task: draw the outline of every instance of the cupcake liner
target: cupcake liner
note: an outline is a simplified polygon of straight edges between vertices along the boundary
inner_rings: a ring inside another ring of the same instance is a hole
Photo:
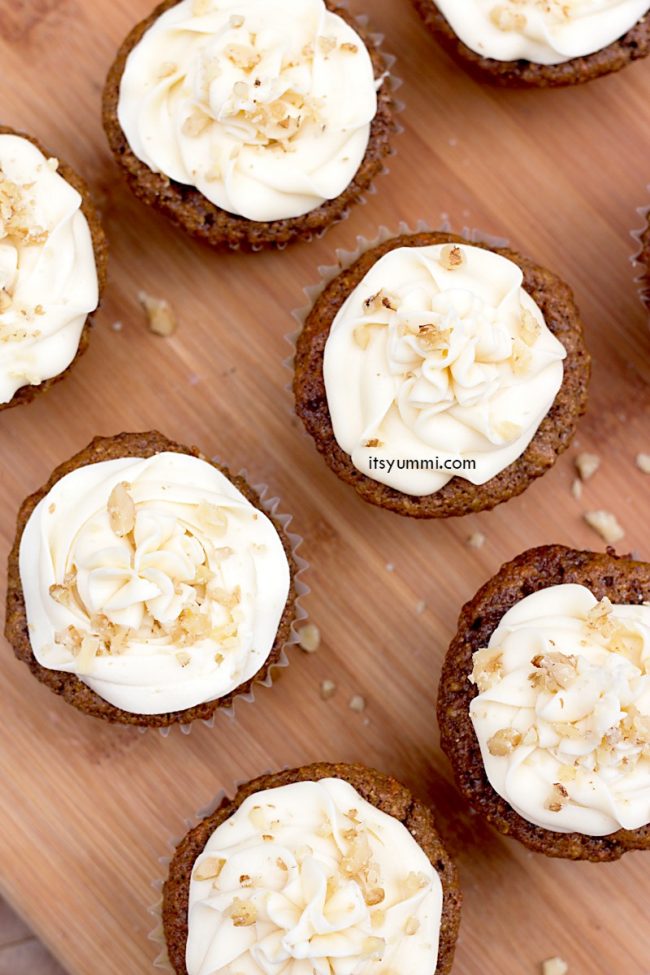
[[[151,882],[151,886],[156,892],[156,899],[148,908],[148,912],[155,920],[154,926],[148,935],[148,940],[155,946],[156,954],[152,965],[155,969],[175,975],[175,971],[169,961],[162,920],[163,885],[168,875],[170,863],[177,847],[188,831],[192,829],[206,817],[210,815],[227,799],[232,799],[243,785],[251,779],[243,779],[234,782],[230,789],[221,789],[208,804],[197,811],[194,816],[183,820],[184,832],[167,839],[167,848],[169,853],[159,858],[158,862],[161,867],[162,876]],[[271,770],[267,768],[261,775],[271,775]]]
[[[642,260],[644,248],[642,237],[647,231],[650,223],[650,205],[645,206],[637,208],[637,212],[642,221],[642,226],[630,232],[632,238],[636,244],[635,252],[630,256],[630,261],[635,272],[634,282],[637,286],[637,291],[640,299],[650,313],[650,267]],[[650,184],[647,188],[650,194]]]
[[[302,288],[308,303],[292,311],[291,315],[299,327],[295,331],[285,334],[285,340],[291,348],[291,353],[283,360],[283,364],[289,371],[291,375],[285,387],[291,394],[293,400],[292,386],[294,369],[294,363],[297,341],[304,327],[308,315],[317,299],[333,279],[353,264],[365,253],[390,239],[400,236],[431,232],[448,233],[457,233],[472,243],[482,243],[494,247],[509,247],[509,242],[506,238],[498,237],[476,228],[463,227],[460,231],[455,231],[446,213],[441,215],[440,223],[435,227],[425,220],[419,220],[413,228],[403,220],[394,231],[384,225],[380,226],[376,237],[370,240],[361,234],[356,236],[356,247],[350,250],[339,248],[335,251],[337,264],[321,265],[317,268],[321,279],[316,283]],[[293,415],[294,411],[293,402],[288,411]],[[303,433],[308,437],[304,428]]]
[[[285,532],[290,542],[292,555],[297,569],[293,580],[296,594],[294,606],[295,611],[288,638],[283,647],[279,659],[269,671],[264,679],[256,681],[248,691],[238,694],[234,692],[232,706],[225,708],[217,708],[209,719],[199,719],[201,724],[212,729],[220,714],[231,720],[235,718],[235,706],[238,702],[255,703],[255,686],[271,687],[273,683],[273,672],[274,668],[283,669],[289,666],[288,648],[299,643],[298,626],[309,616],[300,601],[309,594],[310,590],[303,577],[309,568],[309,562],[297,553],[304,540],[302,536],[287,530],[294,516],[279,511],[281,502],[278,496],[267,497],[269,489],[266,484],[250,485],[259,496],[264,512],[276,520]],[[160,735],[165,738],[169,736],[173,728],[177,727],[182,735],[189,735],[195,722],[181,723],[157,729]],[[249,482],[246,470],[242,468],[237,475]],[[220,458],[211,458],[216,463],[221,465]],[[141,733],[147,733],[150,729],[144,726]]]
[[[403,79],[394,73],[393,69],[397,61],[396,57],[383,50],[385,35],[372,31],[369,36],[371,42],[382,54],[386,67],[383,77],[384,84],[389,84],[392,97],[392,134],[394,138],[404,133],[404,127],[397,118],[405,111],[405,103],[396,97],[396,93],[403,85]],[[327,225],[318,231],[301,234],[300,240],[309,243],[323,238],[332,227],[346,221],[355,207],[366,205],[369,196],[377,195],[376,179],[389,175],[390,171],[387,159],[396,155],[397,150],[392,140],[387,155],[383,161],[382,168],[367,188],[352,203]],[[295,241],[286,241],[280,243],[252,245],[249,249],[254,253],[270,250],[283,251]],[[368,28],[370,18],[366,14],[352,15],[355,23],[364,30]],[[244,249],[240,243],[228,244],[228,250],[236,252]],[[348,0],[339,0],[338,6],[350,13]]]

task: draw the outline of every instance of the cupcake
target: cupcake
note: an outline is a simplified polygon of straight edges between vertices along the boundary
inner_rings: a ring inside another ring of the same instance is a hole
[[[556,275],[511,250],[473,243],[447,233],[420,233],[395,237],[369,250],[327,284],[309,312],[298,340],[294,368],[296,411],[331,469],[366,501],[417,518],[449,517],[489,509],[523,491],[534,479],[547,471],[570,442],[585,405],[590,367],[581,321],[570,290]]]
[[[108,76],[104,96],[104,125],[112,149],[134,193],[191,235],[217,247],[256,249],[312,237],[343,217],[382,170],[394,127],[392,85],[388,76],[388,62],[379,49],[378,40],[345,9],[325,0],[303,0],[298,6],[290,0],[166,0],[127,37]]]
[[[106,276],[107,246],[100,222],[85,185],[72,169],[57,160],[34,139],[0,125],[0,410],[28,403],[63,377],[76,359],[87,347],[92,313],[96,310]]]
[[[77,709],[108,721],[131,725],[161,727],[208,718],[268,676],[286,644],[295,612],[295,564],[289,539],[275,516],[264,514],[261,499],[242,477],[234,476],[193,449],[178,444],[155,432],[99,438],[55,471],[46,485],[22,503],[16,537],[9,559],[6,635],[18,658],[27,663],[35,677]]]
[[[232,801],[227,800],[186,835],[175,852],[163,890],[163,924],[168,956],[176,975],[268,975],[271,971],[290,975],[355,975],[445,975],[451,968],[460,918],[460,895],[455,869],[436,832],[432,813],[395,780],[361,765],[317,764],[261,777],[241,787]]]
[[[650,53],[650,21],[646,16],[650,7],[649,0],[508,0],[412,0],[426,25],[450,55],[479,79],[510,87],[552,87],[579,84],[619,70]]]
[[[641,279],[641,293],[643,300],[650,311],[650,210],[646,217],[646,227],[642,232],[640,237],[641,249],[637,261],[641,266],[642,270]]]
[[[444,664],[438,700],[442,745],[452,764],[459,787],[471,806],[503,833],[548,856],[597,861],[615,860],[628,850],[650,849],[650,565],[613,554],[577,551],[559,545],[531,549],[503,567],[464,608]]]

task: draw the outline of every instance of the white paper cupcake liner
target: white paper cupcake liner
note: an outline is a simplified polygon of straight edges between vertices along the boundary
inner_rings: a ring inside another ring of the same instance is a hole
[[[381,53],[385,63],[384,83],[389,85],[393,103],[392,138],[387,155],[383,159],[382,167],[368,187],[339,215],[326,226],[317,232],[311,232],[301,235],[300,239],[307,243],[323,238],[331,228],[347,220],[354,209],[367,204],[367,198],[374,195],[378,192],[376,184],[377,179],[389,175],[390,169],[387,160],[396,155],[398,151],[394,143],[395,138],[403,133],[404,129],[398,118],[405,111],[405,103],[396,97],[396,93],[403,85],[403,79],[393,72],[397,60],[395,56],[383,50],[385,35],[373,31],[368,35],[372,43]],[[250,247],[252,252],[259,252],[271,250],[283,251],[296,241],[292,241],[269,245],[263,244]],[[370,18],[366,14],[353,15],[353,19],[360,28],[367,30]],[[350,13],[348,0],[339,0],[337,5]],[[229,250],[238,251],[242,249],[239,244],[229,245]]]
[[[631,231],[631,235],[636,245],[634,253],[630,256],[630,260],[635,273],[634,281],[637,287],[637,291],[640,299],[650,314],[650,267],[642,261],[643,251],[642,236],[647,230],[650,219],[650,204],[636,209],[642,223],[639,228]],[[647,189],[650,195],[650,184]]]
[[[361,234],[356,236],[356,247],[350,250],[339,248],[335,251],[337,264],[321,265],[317,268],[320,278],[318,282],[303,288],[307,303],[291,312],[292,317],[298,325],[297,329],[285,335],[285,340],[291,348],[291,354],[283,360],[283,364],[289,371],[291,375],[285,387],[292,394],[291,414],[294,413],[293,395],[292,388],[295,356],[297,341],[304,327],[308,315],[319,297],[332,280],[358,260],[362,255],[389,240],[399,236],[421,233],[456,233],[472,243],[483,243],[491,247],[500,248],[509,246],[509,240],[485,232],[477,228],[464,227],[458,231],[454,229],[446,214],[442,214],[438,225],[434,226],[427,221],[419,220],[413,229],[405,222],[400,222],[396,230],[391,230],[384,225],[380,226],[376,237],[370,240]],[[309,436],[303,427],[304,436]]]
[[[250,485],[259,496],[264,512],[275,519],[280,525],[289,539],[293,559],[296,566],[296,572],[293,579],[295,591],[294,616],[291,626],[289,636],[282,649],[277,662],[272,666],[264,679],[256,681],[247,692],[237,693],[235,688],[232,705],[226,708],[218,707],[209,719],[198,719],[198,723],[213,728],[220,715],[230,720],[235,719],[235,707],[238,702],[254,703],[256,686],[272,687],[273,681],[273,672],[276,668],[283,669],[289,666],[288,648],[299,643],[298,627],[309,616],[300,601],[309,594],[310,589],[304,580],[304,575],[309,569],[309,562],[297,553],[303,542],[303,536],[287,530],[294,516],[278,511],[282,504],[278,496],[267,497],[269,489],[266,484]],[[161,736],[166,738],[176,727],[181,734],[188,735],[196,721],[188,723],[178,723],[157,729]],[[245,468],[238,475],[249,483]],[[140,729],[144,734],[152,729],[144,727]],[[216,463],[221,465],[220,458],[211,458]]]
[[[186,818],[183,822],[185,831],[167,840],[168,853],[158,859],[161,869],[161,876],[152,882],[151,886],[156,892],[156,900],[148,907],[148,912],[154,919],[154,926],[148,935],[148,940],[154,945],[155,955],[152,966],[157,970],[176,975],[168,955],[162,920],[163,887],[169,872],[169,867],[175,851],[185,835],[205,818],[215,812],[220,807],[224,800],[231,800],[243,785],[260,776],[256,775],[248,779],[243,779],[234,783],[229,790],[223,789],[204,807],[196,812],[192,818]],[[270,775],[272,770],[268,769],[258,775]]]

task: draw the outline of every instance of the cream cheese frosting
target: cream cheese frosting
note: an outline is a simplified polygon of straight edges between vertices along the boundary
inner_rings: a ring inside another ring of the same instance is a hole
[[[384,975],[432,975],[436,968],[442,911],[442,883],[426,855],[402,823],[371,805],[345,780],[332,778],[295,783],[252,794],[212,835],[195,864],[190,885],[186,962],[188,975]]]
[[[355,176],[368,146],[371,123],[377,111],[377,89],[370,54],[357,33],[339,16],[329,11],[323,0],[182,0],[154,22],[128,56],[120,87],[117,118],[134,154],[154,172],[198,189],[212,203],[227,212],[260,222],[299,217],[340,195]]]
[[[7,403],[22,386],[38,384],[63,372],[75,358],[86,318],[98,305],[98,279],[91,233],[81,207],[82,197],[57,171],[57,160],[49,159],[27,139],[10,134],[0,134],[0,403]]]
[[[567,584],[545,588],[519,601],[504,616],[486,648],[475,653],[472,680],[480,691],[471,703],[470,712],[490,784],[525,820],[554,832],[604,836],[621,829],[636,830],[650,824],[650,605],[612,604],[607,598],[600,601],[584,586]]]
[[[324,350],[324,382],[335,439],[362,474],[414,497],[435,493],[457,474],[475,484],[483,484],[515,461],[525,450],[550,407],[562,383],[565,349],[549,330],[539,307],[523,287],[523,273],[515,263],[496,253],[473,245],[443,245],[395,248],[379,259],[347,298],[334,319]]]
[[[61,478],[35,508],[26,525],[20,545],[20,572],[32,648],[38,663],[49,669],[75,674],[103,699],[126,711],[139,714],[158,714],[181,710],[222,697],[256,674],[272,649],[290,588],[290,571],[282,543],[271,521],[248,501],[222,473],[206,461],[181,453],[163,452],[146,459],[126,457],[80,467]]]
[[[563,63],[574,58],[586,56],[606,48],[627,33],[650,9],[649,0],[435,0],[436,4],[460,39],[477,54],[500,61],[515,61],[520,59],[539,64],[550,65]]]

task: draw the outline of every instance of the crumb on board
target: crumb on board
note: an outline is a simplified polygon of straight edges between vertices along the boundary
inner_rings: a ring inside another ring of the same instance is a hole
[[[415,607],[415,611],[417,615],[422,615],[426,610],[427,604],[424,600],[420,600]]]
[[[467,544],[470,548],[479,549],[483,547],[486,541],[486,537],[481,531],[476,531],[469,536],[467,540]]]
[[[646,474],[650,474],[650,454],[646,453],[639,453],[636,457],[636,464],[639,469]]]
[[[320,689],[320,695],[323,700],[329,700],[335,695],[337,688],[336,683],[330,679],[326,679],[321,682]]]
[[[360,713],[364,711],[366,707],[366,702],[364,698],[360,695],[353,695],[349,702],[349,709],[355,712]]]
[[[569,968],[567,963],[561,957],[555,956],[557,957],[550,958],[542,962],[542,975],[567,975]]]
[[[177,325],[177,320],[174,312],[169,302],[165,299],[159,299],[154,297],[143,291],[140,291],[138,296],[139,300],[147,315],[148,319],[149,330],[154,334],[164,337],[169,337],[176,331]]]
[[[600,466],[601,461],[599,456],[593,453],[587,452],[581,452],[575,459],[575,466],[578,472],[581,481],[584,482],[590,479],[596,472]]]
[[[593,530],[597,532],[606,543],[613,544],[621,540],[625,534],[624,530],[613,513],[605,510],[587,511],[583,516],[585,521]]]
[[[315,624],[310,622],[299,628],[297,632],[299,646],[307,653],[314,653],[320,648],[321,637],[319,629]]]
[[[572,484],[571,491],[574,498],[579,501],[582,497],[583,491],[583,481],[579,478],[575,478]]]

